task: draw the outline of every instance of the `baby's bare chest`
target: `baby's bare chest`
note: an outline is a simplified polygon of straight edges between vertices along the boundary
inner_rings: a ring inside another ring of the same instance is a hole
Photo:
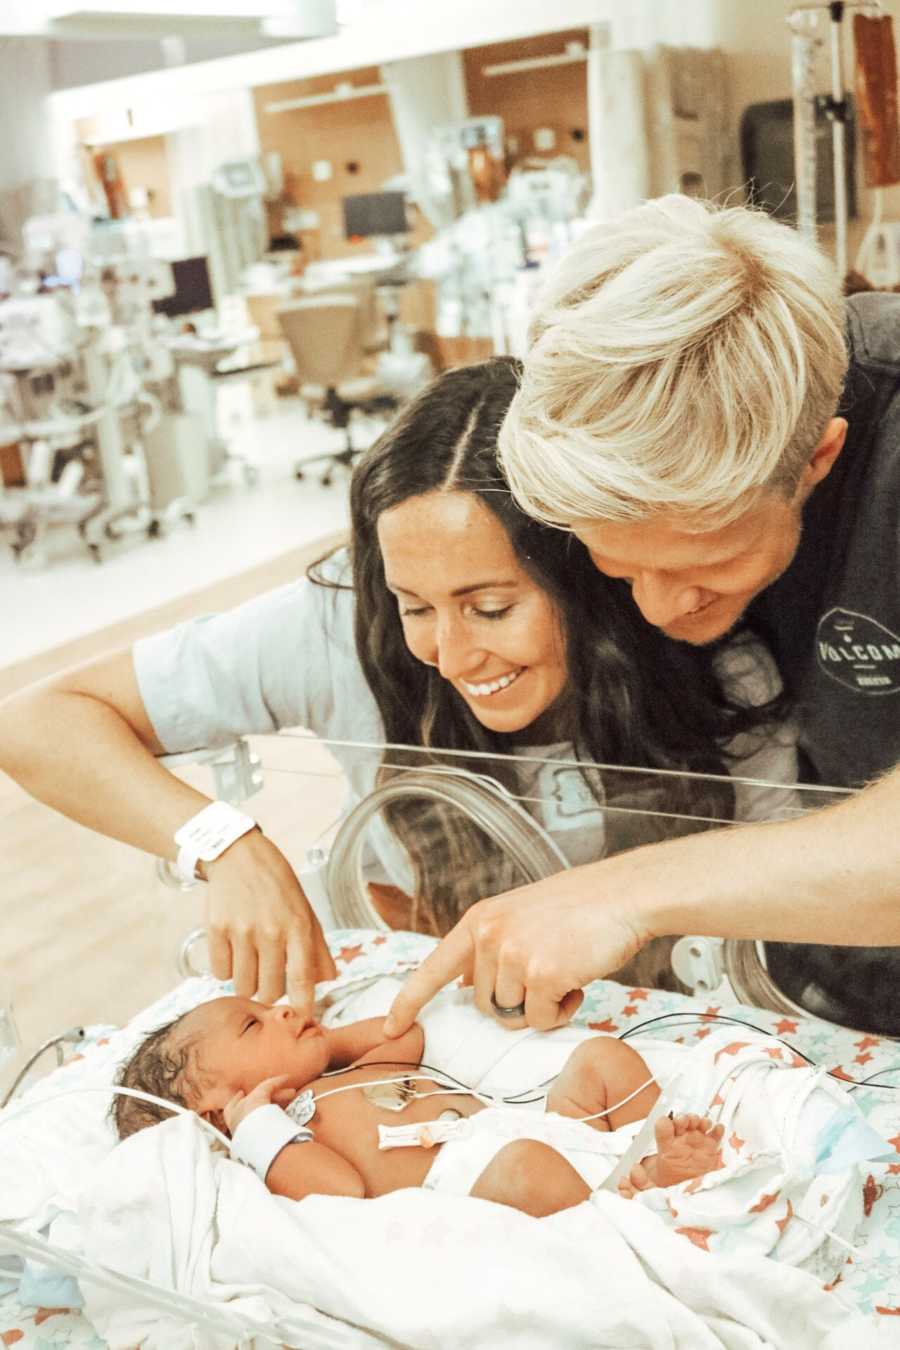
[[[353,1164],[363,1177],[368,1195],[379,1195],[400,1187],[421,1185],[434,1159],[434,1150],[420,1147],[379,1149],[379,1125],[397,1126],[433,1121],[450,1108],[467,1117],[482,1109],[481,1103],[469,1096],[453,1096],[432,1080],[414,1076],[407,1066],[381,1066],[350,1069],[347,1073],[317,1080],[309,1085],[316,1099],[316,1113],[310,1123],[318,1142],[334,1150]],[[402,1108],[398,1110],[382,1104],[392,1099]],[[402,1083],[388,1086],[384,1080],[399,1079]]]

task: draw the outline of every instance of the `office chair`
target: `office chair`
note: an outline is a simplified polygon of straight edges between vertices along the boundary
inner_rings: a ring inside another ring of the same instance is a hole
[[[387,392],[374,377],[357,377],[365,354],[366,313],[359,297],[353,295],[329,293],[302,298],[278,309],[278,319],[293,356],[302,395],[306,400],[319,402],[327,421],[345,432],[344,449],[299,461],[295,468],[295,476],[302,479],[311,464],[323,463],[327,466],[320,480],[324,486],[331,483],[335,466],[350,467],[359,452],[353,448],[349,427],[351,413],[358,409],[369,413],[395,409],[398,402],[396,396]]]
[[[303,279],[302,298],[322,301],[335,295],[346,296],[359,300],[361,308],[363,352],[368,356],[387,349],[390,337],[389,329],[381,313],[375,285],[368,278],[346,277],[321,281]]]

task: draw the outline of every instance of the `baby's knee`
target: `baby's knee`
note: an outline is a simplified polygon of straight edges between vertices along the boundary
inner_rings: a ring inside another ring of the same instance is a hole
[[[617,1048],[619,1043],[610,1038],[596,1037],[582,1043],[571,1053],[548,1093],[547,1110],[558,1110],[557,1102],[569,1099],[577,1103],[585,1104],[603,1097],[606,1083],[618,1066]],[[571,1114],[565,1108],[562,1114]]]
[[[479,1177],[471,1191],[471,1196],[509,1205],[535,1217],[542,1217],[579,1203],[589,1196],[589,1188],[568,1161],[554,1148],[538,1140],[523,1139],[510,1142],[501,1148]]]

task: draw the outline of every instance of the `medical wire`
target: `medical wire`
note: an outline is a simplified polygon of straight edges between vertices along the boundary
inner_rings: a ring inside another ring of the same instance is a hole
[[[354,1083],[330,1089],[313,1095],[313,1101],[317,1102],[331,1095],[352,1090],[395,1083],[409,1083],[417,1080],[436,1081],[442,1077],[458,1086],[428,1092],[413,1092],[410,1099],[422,1099],[437,1095],[471,1095],[488,1106],[503,1105],[525,1105],[529,1103],[518,1100],[524,1092],[534,1089],[524,1089],[512,1099],[482,1093],[477,1089],[468,1086],[437,1069],[433,1069],[422,1063],[410,1067],[428,1069],[428,1074],[407,1074],[396,1078],[374,1080],[370,1083]],[[589,1115],[569,1118],[584,1122],[603,1117],[625,1105],[657,1080],[652,1076],[626,1097],[601,1111]],[[360,1066],[348,1066],[348,1068],[334,1071],[327,1076],[347,1072]],[[537,1101],[542,1099],[543,1094],[528,1100]],[[369,1061],[372,1066],[382,1063]],[[399,1062],[387,1060],[386,1064]],[[429,1074],[438,1075],[433,1080]]]
[[[176,1103],[143,1091],[112,1084],[99,1085],[95,1084],[71,1087],[30,1102],[23,1103],[13,1110],[8,1109],[0,1114],[0,1125],[17,1119],[35,1109],[55,1100],[80,1093],[104,1093],[135,1098],[161,1106],[175,1114],[194,1116],[202,1127],[212,1134],[231,1152],[232,1144],[228,1137],[195,1111]]]
[[[824,1067],[784,1038],[760,1026],[726,1014],[692,1013],[684,1011],[657,1015],[625,1029],[617,1038],[623,1041],[657,1023],[668,1022],[675,1027],[688,1026],[715,1021],[742,1027],[759,1033],[771,1040],[776,1040],[815,1068]],[[874,1082],[875,1074],[900,1072],[900,1063],[877,1070],[865,1080],[854,1080],[829,1069],[825,1070],[826,1075],[841,1083],[849,1091],[865,1086],[896,1091],[900,1084]],[[671,1019],[682,1019],[673,1023]]]

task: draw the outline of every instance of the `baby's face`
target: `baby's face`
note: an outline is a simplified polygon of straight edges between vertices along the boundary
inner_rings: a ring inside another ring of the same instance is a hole
[[[214,1083],[216,1098],[227,1092],[221,1105],[239,1090],[248,1093],[266,1078],[287,1075],[287,1086],[301,1088],[320,1075],[328,1067],[329,1053],[324,1029],[316,1022],[302,1019],[289,1005],[272,1006],[240,997],[223,997],[201,1005],[185,1019],[185,1030],[194,1035],[199,1033],[198,1060],[201,1079]]]

